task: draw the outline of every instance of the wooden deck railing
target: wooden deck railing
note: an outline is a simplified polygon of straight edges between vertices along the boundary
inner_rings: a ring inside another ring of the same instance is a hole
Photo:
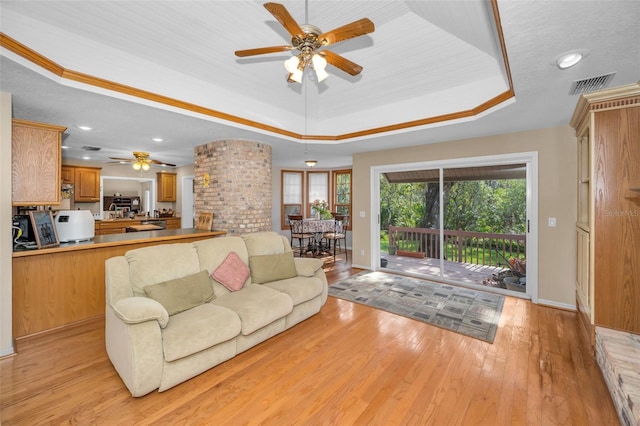
[[[446,260],[483,265],[508,267],[508,259],[513,258],[525,259],[526,255],[526,236],[522,234],[502,234],[462,231],[444,230],[444,248]],[[440,231],[436,229],[399,227],[389,226],[389,246],[396,245],[399,255],[405,255],[423,257],[439,258],[440,244],[439,245]]]

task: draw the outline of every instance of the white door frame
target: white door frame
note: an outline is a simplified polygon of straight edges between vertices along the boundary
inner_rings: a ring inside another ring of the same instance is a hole
[[[520,297],[531,298],[532,302],[537,303],[538,299],[538,164],[538,152],[527,152],[432,161],[376,166],[371,167],[370,176],[371,205],[370,226],[372,238],[370,250],[371,256],[370,260],[371,270],[380,270],[380,177],[382,173],[404,171],[410,171],[428,169],[457,168],[526,163],[526,201],[527,223],[528,224],[526,246],[527,272],[527,293],[521,294],[500,289],[486,288],[489,290]],[[460,285],[464,284],[454,283]]]

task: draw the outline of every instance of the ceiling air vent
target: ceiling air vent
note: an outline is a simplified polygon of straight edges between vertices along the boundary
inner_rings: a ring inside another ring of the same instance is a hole
[[[610,82],[615,75],[615,72],[611,73],[575,81],[572,84],[568,95],[580,95],[580,94],[592,92],[605,88]]]
[[[83,146],[82,149],[86,151],[100,151],[101,149],[100,147],[88,146]]]

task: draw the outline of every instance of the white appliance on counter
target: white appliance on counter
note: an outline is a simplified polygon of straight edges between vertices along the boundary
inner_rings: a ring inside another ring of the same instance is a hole
[[[62,242],[77,242],[89,240],[93,238],[95,234],[95,222],[93,214],[90,210],[60,210],[56,215],[54,220],[59,241]]]

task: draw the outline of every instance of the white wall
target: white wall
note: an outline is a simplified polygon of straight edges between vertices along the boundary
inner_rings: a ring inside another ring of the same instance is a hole
[[[523,152],[538,152],[538,217],[539,221],[538,238],[538,299],[540,303],[566,308],[575,308],[576,246],[575,232],[577,193],[576,189],[577,169],[577,145],[574,131],[568,126],[544,129],[434,144],[429,144],[407,148],[356,154],[353,160],[353,213],[365,211],[365,219],[354,213],[351,223],[353,232],[353,266],[370,267],[371,227],[371,198],[370,171],[373,166],[486,156]],[[546,226],[548,217],[556,217],[558,226],[552,228]],[[359,254],[364,249],[364,255]]]
[[[11,227],[7,225],[12,221],[11,194],[11,123],[12,109],[11,94],[0,91],[0,354],[0,357],[14,353],[12,330],[12,256],[13,248]]]

